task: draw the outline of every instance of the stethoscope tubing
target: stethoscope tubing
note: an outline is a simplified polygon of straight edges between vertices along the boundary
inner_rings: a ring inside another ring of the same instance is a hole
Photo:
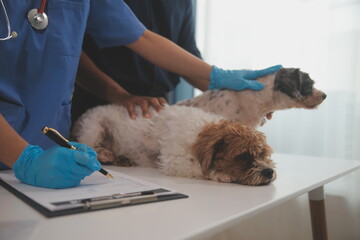
[[[38,10],[38,13],[44,13],[44,11],[46,4],[47,0],[42,0],[40,7]]]
[[[6,37],[4,38],[0,38],[0,41],[4,41],[8,40],[12,38],[11,31],[11,27],[7,12],[3,2],[3,0],[0,0],[2,7],[2,8],[4,12],[5,20],[6,20],[7,28],[8,32]]]

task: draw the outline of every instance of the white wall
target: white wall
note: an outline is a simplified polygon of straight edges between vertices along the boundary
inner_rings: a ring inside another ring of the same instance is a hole
[[[341,162],[347,159],[360,159],[360,0],[221,0],[197,0],[197,22],[198,44],[206,61],[223,68],[232,69],[250,68],[257,69],[281,63],[285,67],[299,67],[310,75],[316,82],[315,86],[328,94],[326,101],[316,110],[289,110],[275,113],[272,120],[259,130],[265,132],[269,142],[276,152],[339,158]],[[302,196],[246,221],[244,223],[214,237],[214,239],[311,239],[311,228],[307,196]],[[360,239],[360,195],[359,191],[360,171],[359,171],[325,186],[329,239]]]

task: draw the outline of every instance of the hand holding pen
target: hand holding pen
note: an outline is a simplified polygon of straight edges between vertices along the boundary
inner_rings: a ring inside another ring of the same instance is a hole
[[[73,142],[71,143],[66,139],[56,130],[52,128],[46,127],[45,126],[42,130],[43,135],[44,134],[60,146],[71,149],[75,150],[79,150],[83,152],[86,152],[92,155],[91,157],[95,157],[97,156],[95,151],[94,151],[89,147],[83,144],[81,144]],[[111,174],[109,173],[104,169],[100,167],[100,169],[98,169],[99,172],[106,176],[110,178],[113,178]],[[73,145],[78,145],[78,147],[77,147]]]
[[[77,151],[59,146],[56,146],[47,150],[43,150],[41,147],[33,145],[28,145],[23,151],[15,163],[13,167],[15,175],[21,182],[38,187],[51,188],[67,188],[74,187],[80,184],[81,180],[90,175],[95,171],[101,170],[101,165],[96,158],[96,153],[90,148],[82,144],[75,143],[75,145],[79,151]]]

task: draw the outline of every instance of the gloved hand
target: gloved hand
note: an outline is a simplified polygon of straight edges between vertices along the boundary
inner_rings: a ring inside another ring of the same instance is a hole
[[[45,151],[38,146],[28,145],[15,163],[13,167],[16,176],[21,182],[35,186],[49,188],[67,188],[79,185],[81,180],[93,173],[95,171],[100,169],[101,165],[97,159],[97,153],[89,147],[83,144],[71,142],[72,145],[78,149],[76,150],[70,149],[58,146],[52,148]]]
[[[265,69],[259,70],[224,70],[215,66],[214,65],[210,76],[210,80],[209,89],[230,89],[239,91],[245,89],[260,90],[264,88],[263,84],[254,80],[259,77],[273,73],[282,68],[282,65],[277,65]]]

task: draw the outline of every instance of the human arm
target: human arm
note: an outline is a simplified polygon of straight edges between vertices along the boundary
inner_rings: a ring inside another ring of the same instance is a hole
[[[189,81],[190,84],[202,90],[211,89],[226,89],[240,90],[248,88],[255,90],[261,90],[264,86],[259,82],[253,81],[258,77],[272,73],[281,68],[281,65],[274,66],[263,70],[224,70],[210,65],[176,45],[176,44],[163,37],[148,30],[147,31],[134,42],[126,46],[152,63],[169,71],[179,74]]]
[[[160,97],[156,97],[136,96],[129,93],[116,82],[109,76],[100,70],[90,58],[85,54],[87,53],[82,52],[80,59],[77,75],[76,83],[84,89],[101,99],[109,102],[124,106],[127,108],[129,115],[132,119],[136,119],[136,114],[134,108],[137,104],[141,107],[144,117],[149,118],[151,117],[149,110],[149,106],[153,106],[156,111],[160,111],[166,102],[164,98]]]
[[[73,143],[79,150],[74,150],[61,147],[55,147],[45,151],[37,146],[31,145],[20,136],[9,124],[4,117],[0,113],[0,129],[2,130],[0,136],[0,161],[14,169],[15,176],[24,183],[35,186],[50,188],[65,188],[77,186],[83,178],[100,169],[101,165],[96,158],[96,153],[90,148],[85,145],[77,143]]]
[[[29,144],[29,143],[24,140],[9,124],[4,117],[0,114],[0,127],[1,131],[0,138],[0,161],[7,165],[7,166],[12,168],[14,164],[23,151]]]
[[[236,81],[229,81],[221,74],[217,74],[215,78],[209,76],[213,68],[208,64],[179,47],[174,43],[167,39],[149,31],[139,21],[123,1],[117,1],[105,0],[103,1],[92,1],[91,9],[87,23],[86,33],[93,37],[94,41],[100,49],[121,45],[125,45],[152,63],[169,71],[182,76],[198,88],[204,90],[208,89],[210,81],[215,82],[220,82],[223,84],[214,84],[219,87],[239,90],[238,85],[241,85],[241,89],[249,87],[245,84],[242,77]],[[101,13],[107,13],[105,18]],[[233,73],[236,75],[240,70]]]
[[[193,55],[188,52],[169,40],[159,35],[148,30],[146,30],[143,35],[139,37],[136,41],[127,45],[126,46],[154,64],[169,71],[180,75],[187,79],[193,85],[197,85],[196,87],[200,89],[207,89],[209,84],[209,77],[212,70],[211,66],[203,61],[199,58]]]

